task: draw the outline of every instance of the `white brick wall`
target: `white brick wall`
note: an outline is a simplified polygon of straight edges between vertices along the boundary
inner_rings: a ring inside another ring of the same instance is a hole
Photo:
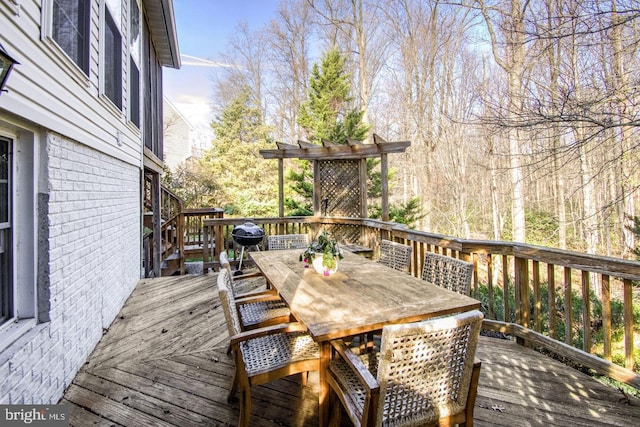
[[[57,402],[101,337],[103,329],[110,325],[138,281],[140,274],[140,169],[52,133],[46,137],[46,153],[48,164],[48,189],[39,189],[49,193],[49,215],[50,321],[36,326],[0,354],[0,404],[37,403],[53,403]]]

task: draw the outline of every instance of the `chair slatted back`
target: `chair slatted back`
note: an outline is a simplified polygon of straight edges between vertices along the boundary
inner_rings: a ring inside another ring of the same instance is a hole
[[[272,235],[268,236],[268,250],[277,250],[300,249],[304,249],[308,247],[309,243],[309,238],[307,234],[286,234],[284,235]]]
[[[430,252],[425,253],[422,275],[422,279],[441,287],[465,295],[469,295],[470,293],[473,270],[473,264],[462,260]]]
[[[378,262],[389,267],[400,271],[409,272],[411,260],[412,247],[410,246],[384,239],[381,240],[380,258]]]
[[[241,322],[232,290],[233,286],[232,278],[229,272],[224,268],[218,273],[217,283],[219,296],[225,317],[230,336],[233,336],[242,332]]]
[[[380,386],[380,401],[376,418],[378,426],[384,421],[385,425],[421,425],[434,422],[441,418],[464,411],[471,383],[475,354],[483,316],[479,310],[459,314],[410,324],[392,325],[383,328],[377,379]]]

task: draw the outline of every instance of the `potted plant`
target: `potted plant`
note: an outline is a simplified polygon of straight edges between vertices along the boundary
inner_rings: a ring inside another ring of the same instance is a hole
[[[337,271],[338,265],[338,261],[344,258],[335,239],[332,239],[327,231],[325,229],[318,237],[317,241],[312,242],[300,256],[300,260],[305,262],[305,266],[312,264],[318,273],[326,275],[329,275]]]

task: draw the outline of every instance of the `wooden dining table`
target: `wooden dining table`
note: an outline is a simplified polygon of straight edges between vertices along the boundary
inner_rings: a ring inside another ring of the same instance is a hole
[[[320,348],[319,397],[319,425],[328,425],[329,411],[328,386],[326,380],[331,354],[330,340],[358,335],[380,330],[386,325],[413,322],[444,315],[480,308],[480,302],[470,297],[447,290],[405,273],[349,252],[343,252],[344,258],[339,261],[338,271],[328,277],[318,273],[312,267],[306,268],[299,258],[303,250],[292,250],[254,252],[250,253],[258,268],[289,306],[292,314],[298,321],[303,323]]]

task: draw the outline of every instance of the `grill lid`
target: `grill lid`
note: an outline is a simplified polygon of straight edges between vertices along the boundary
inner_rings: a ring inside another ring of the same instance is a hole
[[[265,234],[264,230],[260,227],[253,223],[249,221],[241,225],[235,226],[232,232],[232,237],[238,244],[243,245],[254,245],[260,243],[263,238]]]

